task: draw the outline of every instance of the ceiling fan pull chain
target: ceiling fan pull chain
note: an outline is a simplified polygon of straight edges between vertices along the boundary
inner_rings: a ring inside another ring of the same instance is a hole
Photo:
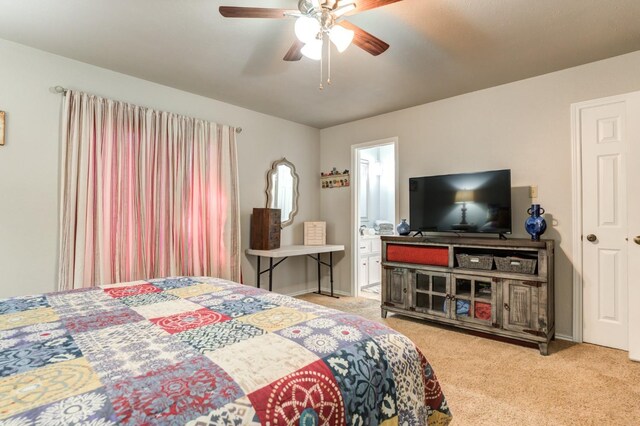
[[[328,68],[328,75],[327,84],[330,85],[331,85],[331,44],[329,41],[325,44],[327,44],[327,48]]]
[[[323,90],[323,60],[322,56],[323,56],[321,53],[320,62],[320,81],[319,90]],[[322,50],[321,51],[322,53]]]

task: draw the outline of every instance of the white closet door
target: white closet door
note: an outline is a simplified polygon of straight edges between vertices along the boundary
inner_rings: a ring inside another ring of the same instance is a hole
[[[638,146],[640,136],[636,123],[640,118],[637,105],[640,95],[633,94],[599,102],[595,101],[579,108],[580,138],[582,153],[582,216],[583,222],[582,237],[583,259],[583,341],[628,350],[630,341],[630,313],[637,309],[637,304],[631,306],[639,275],[636,269],[640,263],[640,245],[635,244],[630,233],[638,224],[638,203],[640,182],[637,175],[640,164]]]

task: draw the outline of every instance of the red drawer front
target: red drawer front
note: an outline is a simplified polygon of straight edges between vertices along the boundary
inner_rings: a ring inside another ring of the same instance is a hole
[[[389,244],[387,246],[387,261],[396,262],[420,264],[436,266],[442,266],[447,267],[449,260],[448,248],[444,247],[427,247]]]

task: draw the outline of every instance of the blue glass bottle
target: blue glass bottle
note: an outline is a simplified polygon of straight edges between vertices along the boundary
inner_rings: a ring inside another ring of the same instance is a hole
[[[409,235],[410,231],[410,226],[406,221],[406,219],[401,219],[401,223],[397,225],[396,229],[399,235]]]
[[[545,210],[538,204],[532,204],[530,208],[526,211],[530,216],[525,222],[525,229],[531,236],[532,241],[539,241],[541,235],[545,232],[547,227],[545,219],[541,215],[545,214]]]

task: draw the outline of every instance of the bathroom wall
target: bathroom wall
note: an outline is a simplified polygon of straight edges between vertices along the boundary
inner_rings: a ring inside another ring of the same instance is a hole
[[[367,199],[367,206],[368,220],[361,220],[360,225],[365,225],[368,227],[373,227],[376,220],[385,220],[395,224],[395,162],[393,156],[393,145],[387,145],[380,147],[375,147],[363,149],[359,151],[360,159],[368,161],[369,166],[368,179],[368,185],[360,185],[360,191],[368,190]],[[364,182],[363,176],[360,176],[359,182]]]

